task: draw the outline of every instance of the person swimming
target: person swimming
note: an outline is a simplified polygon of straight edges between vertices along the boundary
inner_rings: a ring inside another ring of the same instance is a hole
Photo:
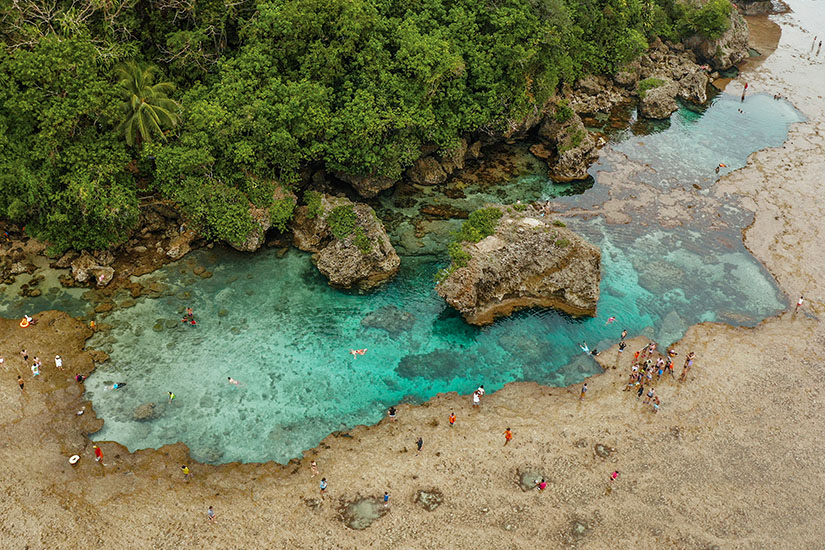
[[[587,344],[583,341],[579,346],[582,351],[587,354],[588,353],[590,353],[590,350]]]
[[[238,386],[240,386],[241,383],[231,377],[228,377],[228,382],[231,384]]]
[[[352,349],[351,348],[350,353],[355,357],[359,355],[363,356],[367,351],[367,348],[362,348],[364,349],[360,349],[356,350]]]

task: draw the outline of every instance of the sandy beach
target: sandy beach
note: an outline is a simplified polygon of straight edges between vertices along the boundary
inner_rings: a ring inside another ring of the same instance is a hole
[[[624,388],[632,356],[648,341],[634,338],[621,355],[615,346],[599,356],[606,372],[588,380],[588,393],[580,400],[580,385],[563,389],[516,382],[483,397],[481,407],[473,409],[470,396],[440,395],[420,406],[400,405],[397,419],[329,436],[302,460],[289,463],[202,465],[191,461],[183,444],[131,453],[117,443],[100,443],[104,460],[96,463],[89,435],[102,426],[73,376],[93,370],[95,353],[82,350],[92,329],[62,312],[44,312],[36,326],[21,330],[17,320],[0,320],[0,355],[6,359],[0,370],[0,453],[5,467],[0,472],[0,547],[7,549],[143,548],[336,549],[548,548],[825,549],[822,458],[825,454],[825,382],[821,375],[825,354],[825,234],[825,100],[825,54],[816,57],[809,51],[813,35],[823,33],[822,2],[790,1],[791,13],[753,19],[751,43],[765,55],[748,61],[740,78],[728,84],[729,93],[739,94],[745,80],[754,92],[781,93],[808,118],[793,127],[784,146],[752,154],[746,167],[728,175],[709,191],[719,198],[737,197],[754,215],[754,222],[743,234],[745,245],[772,274],[792,305],[801,293],[807,298],[799,313],[789,311],[749,329],[715,324],[696,325],[677,344],[676,377],[686,354],[693,350],[698,358],[685,383],[666,375],[654,385],[663,402],[658,413]],[[389,505],[375,504],[377,519],[363,531],[348,527],[347,505],[364,497],[380,498],[387,491]],[[19,353],[24,348],[43,361],[42,374],[34,379]],[[543,477],[549,482],[545,491],[523,490],[518,481]],[[420,492],[439,495],[440,505],[429,511],[417,500]],[[330,483],[324,499],[319,498],[320,478]],[[54,368],[55,354],[63,356],[65,371]],[[511,428],[514,438],[505,448],[504,429]],[[320,474],[313,477],[309,461],[316,460]],[[207,520],[207,507],[214,506],[216,521]],[[19,374],[25,381],[25,393],[16,385]],[[184,481],[183,464],[195,475]],[[75,453],[82,458],[73,467],[68,460]],[[458,417],[454,427],[447,422],[451,411]]]

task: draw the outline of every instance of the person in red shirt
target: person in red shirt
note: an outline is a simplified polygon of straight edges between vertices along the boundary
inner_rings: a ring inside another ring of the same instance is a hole
[[[505,446],[512,440],[513,436],[513,435],[509,427],[505,430],[504,434],[505,438]]]
[[[449,425],[452,427],[455,423],[456,419],[456,415],[452,411],[450,415],[449,418]]]
[[[93,447],[96,461],[99,462],[102,460],[103,456],[102,450],[96,445],[94,446]]]

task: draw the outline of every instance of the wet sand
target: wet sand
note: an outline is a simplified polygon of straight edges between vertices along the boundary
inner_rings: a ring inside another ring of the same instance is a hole
[[[483,399],[481,410],[472,410],[469,396],[442,395],[421,406],[399,406],[398,420],[331,436],[298,463],[207,466],[191,463],[182,444],[133,453],[113,443],[102,443],[105,467],[94,462],[92,444],[85,436],[101,426],[87,403],[84,415],[81,388],[71,377],[77,372],[88,373],[93,365],[90,353],[81,351],[89,329],[64,314],[49,312],[35,328],[19,329],[16,320],[0,320],[0,353],[7,361],[0,371],[1,458],[0,545],[4,548],[379,548],[383,549],[468,548],[823,548],[825,525],[822,521],[825,385],[821,373],[825,351],[825,296],[821,283],[825,278],[825,102],[819,95],[825,86],[825,57],[805,56],[819,21],[811,15],[815,1],[790,2],[793,12],[775,18],[783,32],[774,54],[743,74],[753,91],[781,92],[809,118],[793,128],[785,146],[752,154],[748,166],[725,177],[711,192],[721,197],[736,196],[755,213],[754,224],[744,232],[744,243],[767,267],[792,302],[803,291],[808,299],[800,314],[787,313],[749,329],[709,323],[692,327],[676,346],[680,358],[693,349],[698,358],[685,384],[667,378],[654,384],[663,402],[657,414],[623,389],[632,352],[643,344],[635,340],[621,357],[613,347],[600,356],[607,370],[589,380],[586,400],[579,401],[579,387],[553,388],[516,382]],[[390,492],[390,511],[362,532],[347,528],[341,520],[340,506],[361,496],[378,496]],[[547,476],[548,490],[523,492],[516,482],[524,470]],[[44,361],[43,375],[34,381],[18,355],[22,346]],[[429,512],[413,501],[418,490],[442,492],[443,504]],[[311,477],[309,460],[316,459],[330,492],[318,507],[318,476]],[[52,367],[55,353],[64,356],[65,372]],[[189,464],[195,477],[186,483],[179,466]],[[17,370],[27,382],[25,395],[16,387]],[[214,505],[218,522],[207,522],[206,508]],[[504,429],[513,428],[514,440],[504,448]],[[447,419],[452,410],[458,415],[456,426],[450,428]],[[417,437],[425,440],[421,454],[414,451]],[[76,467],[67,462],[73,453],[82,457]],[[607,478],[614,469],[621,473],[614,483]]]

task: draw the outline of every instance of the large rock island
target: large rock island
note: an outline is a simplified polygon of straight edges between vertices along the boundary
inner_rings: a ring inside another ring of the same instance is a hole
[[[598,248],[564,226],[563,222],[550,220],[531,209],[521,212],[511,207],[493,207],[474,212],[457,237],[464,241],[451,244],[452,265],[444,271],[436,290],[450,305],[460,311],[468,323],[476,325],[490,324],[498,316],[505,316],[518,309],[530,307],[552,307],[573,315],[595,315],[599,293],[601,252]]]
[[[336,197],[308,191],[305,197],[306,205],[297,209],[293,223],[294,245],[302,250],[314,253],[313,260],[321,273],[328,278],[331,285],[343,288],[357,287],[364,289],[372,288],[393,276],[400,266],[400,259],[392,245],[382,224],[371,207],[361,203],[355,203],[344,197]]]

